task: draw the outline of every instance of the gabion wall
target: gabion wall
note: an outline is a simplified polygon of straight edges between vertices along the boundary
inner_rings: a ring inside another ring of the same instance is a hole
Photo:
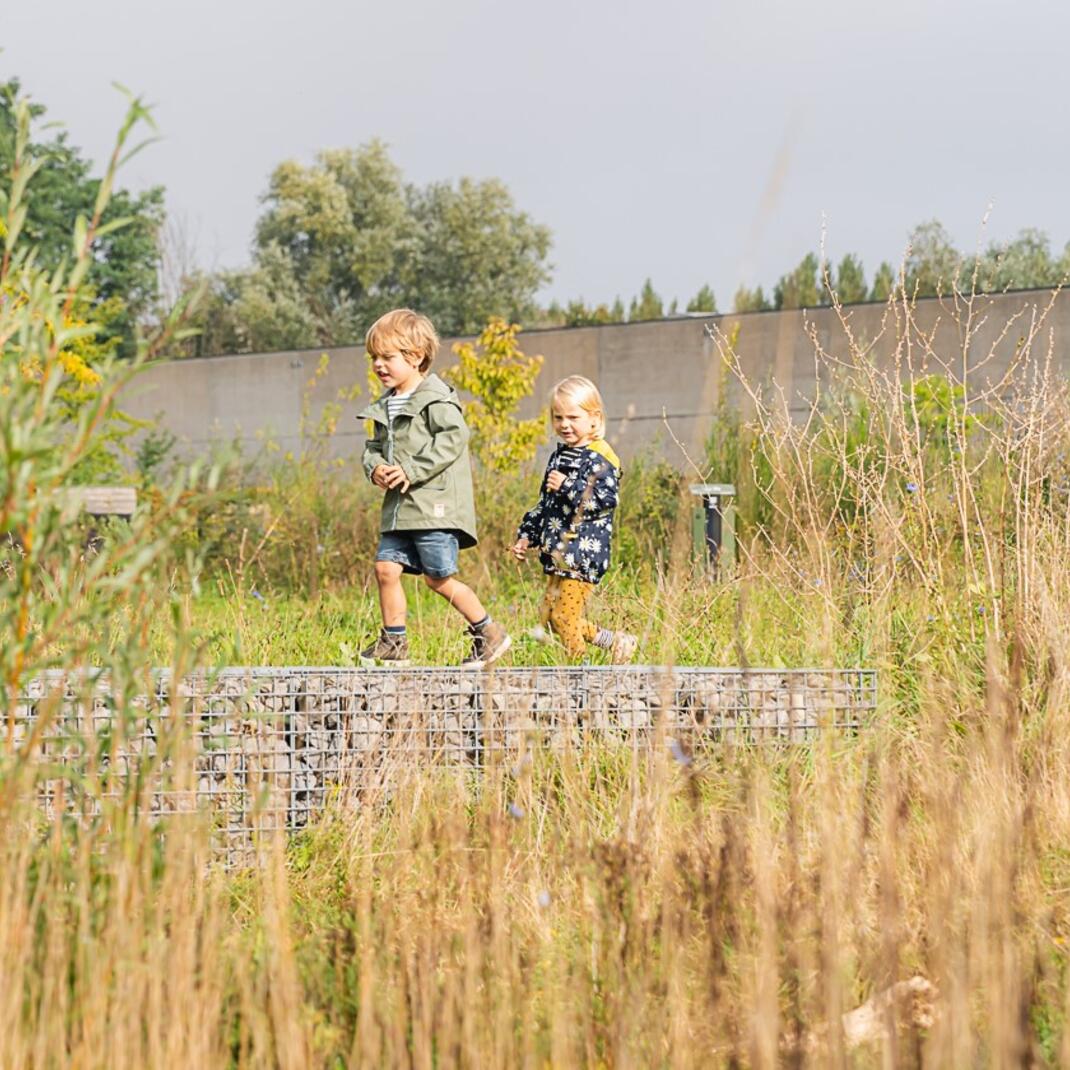
[[[387,790],[399,771],[424,762],[474,770],[523,746],[574,747],[596,738],[634,749],[668,744],[678,756],[722,743],[805,742],[824,730],[858,732],[876,707],[876,673],[871,670],[750,670],[583,666],[476,671],[456,669],[249,668],[185,677],[175,685],[166,671],[154,675],[155,692],[118,707],[105,677],[83,682],[55,673],[33,682],[7,720],[7,736],[17,748],[29,748],[47,763],[93,769],[104,793],[125,790],[129,776],[141,776],[146,806],[161,814],[207,806],[223,840],[232,846],[251,841],[254,830],[301,829],[323,806],[331,792]],[[192,761],[179,770],[166,754],[175,752],[166,740],[184,730],[194,744]],[[55,807],[59,781],[43,776],[40,789],[45,808]]]

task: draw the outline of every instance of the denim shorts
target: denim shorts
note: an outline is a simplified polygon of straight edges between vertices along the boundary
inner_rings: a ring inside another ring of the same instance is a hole
[[[451,530],[405,530],[382,533],[376,556],[376,561],[388,561],[402,564],[404,573],[425,574],[433,578],[446,578],[458,572],[458,559],[459,545],[456,533]]]

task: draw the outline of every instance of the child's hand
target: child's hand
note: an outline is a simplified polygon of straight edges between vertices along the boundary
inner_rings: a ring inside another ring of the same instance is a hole
[[[398,489],[401,494],[406,493],[410,486],[410,481],[401,466],[388,466],[386,478],[389,489]]]
[[[517,560],[521,561],[525,560],[526,552],[530,545],[529,540],[525,537],[521,537],[509,550]]]
[[[547,476],[547,489],[553,492],[559,491],[566,478],[565,474],[557,470],[551,470]]]
[[[409,490],[410,482],[403,469],[396,465],[379,465],[373,472],[373,481],[383,489],[388,490],[398,488],[402,494]]]

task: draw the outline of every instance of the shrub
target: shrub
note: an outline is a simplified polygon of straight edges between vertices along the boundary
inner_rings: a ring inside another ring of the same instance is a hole
[[[465,418],[471,431],[471,450],[478,463],[489,472],[501,474],[516,472],[520,466],[534,458],[538,445],[548,438],[548,419],[545,407],[533,420],[516,420],[516,410],[521,401],[531,394],[543,362],[542,356],[527,357],[519,348],[517,341],[519,326],[494,317],[488,323],[475,343],[456,343],[453,348],[459,362],[444,373],[444,377],[457,389],[471,396],[464,406]]]

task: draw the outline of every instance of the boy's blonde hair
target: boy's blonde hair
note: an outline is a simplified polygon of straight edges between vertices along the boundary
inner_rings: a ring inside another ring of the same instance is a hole
[[[583,411],[597,417],[596,435],[602,439],[606,432],[606,419],[605,408],[600,392],[592,381],[583,376],[573,375],[560,380],[553,388],[551,395],[551,405],[559,398],[565,398],[573,402]]]
[[[419,371],[425,372],[430,368],[439,348],[439,338],[433,325],[427,317],[407,308],[391,310],[376,320],[368,330],[365,339],[365,347],[371,357],[383,357],[395,352],[400,352],[420,357]]]

